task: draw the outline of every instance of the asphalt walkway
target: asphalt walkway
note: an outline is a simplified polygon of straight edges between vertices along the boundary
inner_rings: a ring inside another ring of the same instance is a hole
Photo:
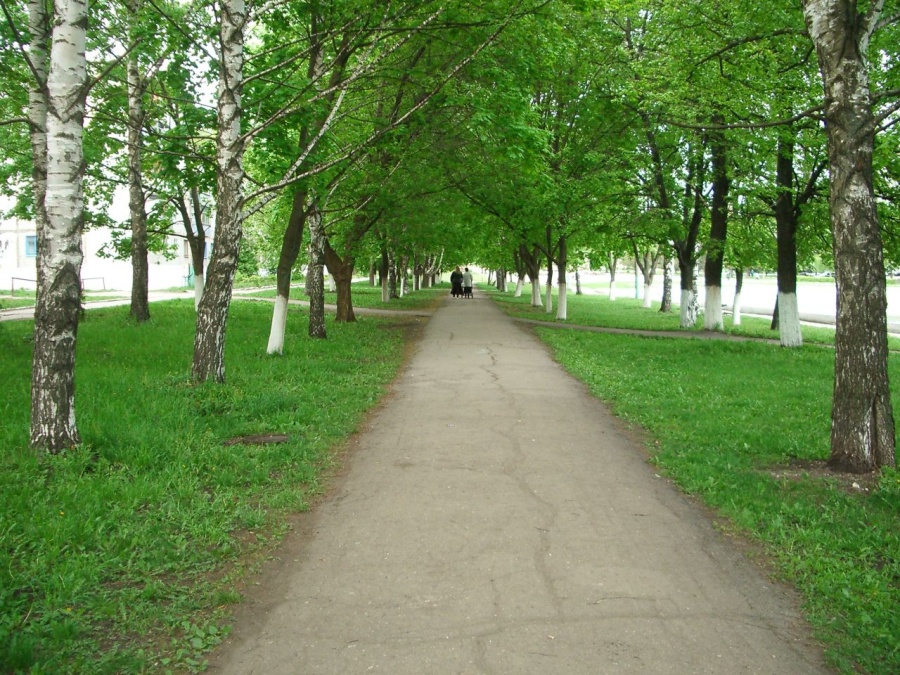
[[[242,607],[234,633],[210,658],[210,672],[247,675],[387,673],[391,675],[464,674],[479,675],[757,673],[829,673],[790,592],[770,579],[711,524],[705,512],[653,471],[639,445],[606,410],[556,364],[526,326],[514,322],[477,291],[474,301],[448,298],[428,322],[420,342],[387,401],[353,443],[346,470],[329,497],[310,514],[308,526],[290,536],[272,569]]]

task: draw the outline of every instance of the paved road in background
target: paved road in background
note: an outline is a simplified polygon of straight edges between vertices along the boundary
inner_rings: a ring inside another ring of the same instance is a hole
[[[770,579],[710,524],[706,513],[653,471],[639,445],[584,388],[561,369],[532,335],[477,292],[474,301],[448,298],[428,322],[412,356],[383,405],[351,443],[345,471],[329,495],[276,553],[277,558],[247,592],[233,633],[210,659],[210,672],[220,675],[476,674],[480,675],[758,673],[829,673],[790,592]]]

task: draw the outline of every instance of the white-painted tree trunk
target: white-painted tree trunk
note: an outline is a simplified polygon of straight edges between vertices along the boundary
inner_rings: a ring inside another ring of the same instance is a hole
[[[543,307],[543,304],[541,296],[541,291],[540,282],[536,279],[531,281],[532,297],[531,305],[535,307]]]
[[[689,329],[694,327],[697,319],[696,308],[697,307],[693,291],[689,289],[681,289],[680,314],[680,327],[683,329]]]
[[[519,277],[516,284],[514,292],[514,297],[517,298],[521,297],[523,289],[524,283],[524,279],[521,277]]]
[[[552,284],[549,283],[545,285],[545,295],[546,299],[545,308],[545,312],[549,314],[553,312]]]
[[[721,286],[707,286],[706,290],[704,316],[704,326],[705,330],[720,331],[724,330],[724,324],[722,308],[722,291]]]
[[[741,326],[741,312],[742,308],[741,303],[741,292],[736,292],[734,299],[732,311],[733,321],[733,326]]]
[[[286,328],[288,305],[289,307],[288,298],[281,295],[277,295],[275,300],[268,344],[267,349],[267,354],[282,354],[283,352]]]
[[[556,317],[557,320],[567,320],[567,284],[561,281],[558,285],[557,312]]]
[[[645,283],[643,290],[643,301],[642,306],[645,308],[649,308],[652,306],[651,289],[651,285]]]
[[[617,299],[617,292],[614,279],[612,277],[609,284],[608,297],[609,300],[614,301]]]
[[[798,297],[796,293],[780,293],[778,295],[778,319],[780,343],[782,347],[798,347],[802,346],[802,333],[799,314]]]
[[[203,295],[205,284],[205,277],[203,273],[194,275],[194,296],[195,310],[199,308],[199,305]]]

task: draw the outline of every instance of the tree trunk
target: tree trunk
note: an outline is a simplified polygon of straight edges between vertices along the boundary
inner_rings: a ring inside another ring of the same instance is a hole
[[[697,300],[695,290],[696,282],[693,261],[689,264],[679,256],[680,288],[680,313],[681,317],[680,326],[683,329],[693,328],[696,323],[698,314],[697,309]]]
[[[672,263],[671,258],[666,257],[663,262],[663,293],[659,312],[663,313],[667,313],[671,312],[672,296]]]
[[[301,189],[295,192],[287,227],[283,236],[279,259],[276,269],[276,296],[267,348],[267,354],[282,354],[283,351],[292,278],[292,271],[300,252],[303,236],[303,230],[306,220],[306,210],[307,192]]]
[[[399,299],[400,296],[398,288],[399,284],[399,277],[396,257],[392,250],[388,252],[388,300]]]
[[[216,233],[213,251],[209,266],[204,293],[198,308],[193,360],[192,377],[197,382],[213,381],[225,382],[225,341],[227,320],[242,234],[243,141],[241,137],[241,99],[243,80],[243,32],[246,18],[243,0],[224,0],[220,15],[220,65],[217,113],[217,196]]]
[[[778,191],[774,209],[776,222],[778,259],[777,272],[780,344],[784,347],[802,347],[802,335],[800,323],[797,293],[797,257],[796,246],[797,216],[793,199],[793,185],[794,173],[793,166],[794,142],[783,134],[779,137],[776,166],[776,182]]]
[[[390,261],[385,242],[382,242],[379,270],[379,280],[381,291],[381,301],[384,303],[388,303],[390,299],[389,270]]]
[[[553,279],[553,260],[548,257],[547,262],[548,271],[547,269],[546,296],[546,303],[545,312],[549,314],[552,313],[553,307],[552,289]]]
[[[732,317],[733,315],[732,326],[740,326],[742,321],[741,314],[742,309],[741,304],[742,286],[743,280],[743,268],[739,267],[735,267],[735,294],[732,309]]]
[[[697,304],[696,281],[697,239],[703,218],[704,204],[703,190],[706,167],[703,150],[700,148],[695,150],[695,155],[690,164],[688,179],[684,185],[682,216],[685,238],[672,242],[676,252],[680,274],[681,302],[681,329],[693,328],[696,322],[699,309]]]
[[[724,329],[724,323],[722,309],[722,277],[728,218],[728,195],[730,184],[727,165],[727,152],[723,133],[712,134],[711,148],[713,180],[712,191],[711,224],[704,271],[706,292],[704,319],[704,329],[720,331]],[[714,123],[723,123],[719,115],[713,117]]]
[[[557,310],[556,319],[563,321],[567,320],[567,277],[566,273],[567,259],[567,240],[566,236],[560,236],[558,246],[558,287]]]
[[[191,186],[190,195],[193,212],[193,218],[183,195],[172,200],[180,212],[191,254],[192,268],[194,276],[195,304],[195,309],[199,308],[205,286],[204,273],[206,241],[206,235],[203,220],[202,206],[198,189]]]
[[[46,190],[44,196],[44,214],[37,219],[43,222],[43,240],[39,246],[37,299],[35,311],[30,440],[32,446],[55,454],[81,443],[75,420],[74,379],[76,342],[80,309],[80,271],[83,258],[81,243],[84,219],[83,206],[83,123],[87,77],[85,48],[88,5],[82,0],[58,0],[55,5],[49,75],[46,84]],[[37,27],[43,22],[40,10],[30,5],[29,25]],[[33,96],[30,114],[34,118],[40,115],[38,101]],[[41,153],[36,138],[32,137],[33,149],[40,159]],[[41,171],[36,165],[35,176]]]
[[[610,253],[608,266],[610,274],[610,278],[608,295],[608,299],[612,301],[616,300],[617,295],[615,285],[618,258]]]
[[[352,303],[352,281],[355,262],[353,256],[347,255],[343,260],[331,246],[326,238],[324,252],[326,265],[336,284],[337,288],[336,323],[348,323],[357,321],[355,315]]]
[[[633,252],[635,257],[636,275],[639,268],[642,277],[644,290],[642,307],[646,308],[650,308],[652,304],[651,293],[652,283],[655,276],[659,255],[658,247],[654,245],[641,252],[638,247],[636,240],[632,239]],[[638,280],[636,276],[635,282],[637,287]]]
[[[837,293],[837,317],[835,343],[835,380],[833,397],[830,466],[859,473],[895,464],[894,425],[887,368],[886,284],[881,237],[873,188],[872,156],[876,126],[871,105],[866,59],[869,39],[877,24],[883,2],[869,3],[866,17],[857,14],[857,2],[850,0],[804,0],[804,16],[816,49],[824,85],[826,129],[829,143],[830,201]]]
[[[131,246],[132,280],[130,315],[139,323],[150,320],[149,299],[149,275],[146,204],[143,188],[142,155],[142,147],[144,115],[143,102],[144,85],[136,55],[132,52],[127,60],[128,122],[128,160],[129,206],[131,222]],[[140,9],[140,0],[130,0],[128,6],[131,23],[137,23]]]
[[[327,339],[325,317],[324,288],[325,242],[324,224],[321,213],[317,204],[313,203],[309,210],[309,227],[310,235],[308,276],[309,302],[309,338]]]
[[[541,293],[539,276],[540,270],[538,259],[538,253],[537,249],[531,250],[525,245],[521,245],[519,249],[519,257],[525,271],[531,283],[532,288],[531,293],[532,297],[531,302],[531,306],[538,307],[542,307]]]

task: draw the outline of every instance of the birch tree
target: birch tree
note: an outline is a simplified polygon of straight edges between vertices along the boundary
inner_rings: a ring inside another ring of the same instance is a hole
[[[138,323],[150,320],[149,299],[149,264],[148,260],[146,203],[143,186],[143,169],[142,162],[144,111],[143,99],[146,86],[140,67],[136,51],[131,51],[126,62],[126,75],[128,104],[127,125],[129,208],[131,219],[131,246],[132,282],[130,314]],[[142,8],[142,0],[127,0],[129,44],[133,44],[137,39],[138,25]]]
[[[803,0],[803,13],[815,47],[824,88],[826,129],[828,137],[831,218],[837,291],[837,318],[835,342],[835,374],[832,415],[830,466],[860,473],[895,464],[895,431],[887,368],[886,285],[881,236],[873,186],[873,145],[878,122],[873,111],[867,56],[869,44],[881,16],[885,0],[873,0],[862,12],[854,0]]]
[[[31,445],[56,453],[80,443],[75,416],[75,353],[80,307],[81,236],[83,229],[83,188],[84,166],[82,141],[87,79],[86,43],[87,5],[83,0],[59,0],[55,3],[46,94],[46,188],[41,226],[42,235],[38,253],[38,277],[32,378]],[[29,5],[31,28],[37,32],[33,39],[38,39],[45,21],[36,1]],[[39,121],[40,92],[45,88],[38,78],[32,102],[34,121]],[[39,140],[34,140],[35,154],[40,155]]]
[[[216,157],[217,175],[217,221],[215,243],[203,296],[198,306],[192,370],[193,380],[201,382],[209,380],[223,382],[225,378],[225,338],[228,314],[237,264],[243,223],[243,184],[244,178],[243,159],[245,140],[241,133],[242,109],[244,34],[247,18],[246,9],[243,0],[222,0],[219,10],[220,38]]]

